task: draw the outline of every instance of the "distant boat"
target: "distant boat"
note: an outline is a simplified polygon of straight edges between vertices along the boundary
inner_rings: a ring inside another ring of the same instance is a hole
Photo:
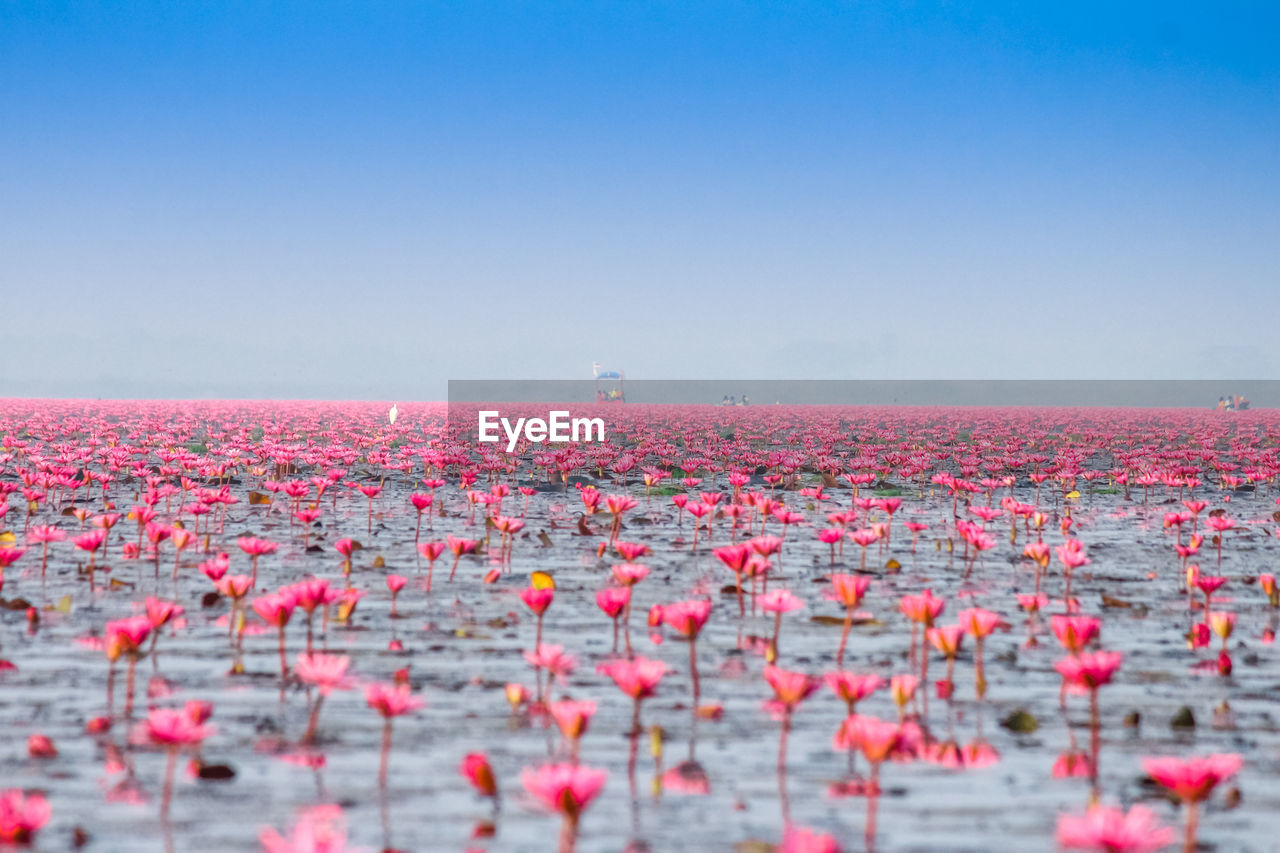
[[[615,402],[620,403],[625,402],[624,384],[625,376],[624,372],[603,369],[599,362],[593,362],[593,375],[595,382],[596,402]]]

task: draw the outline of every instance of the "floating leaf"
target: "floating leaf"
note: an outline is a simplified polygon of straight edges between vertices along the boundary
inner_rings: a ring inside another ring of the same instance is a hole
[[[892,558],[887,561],[885,568],[891,571],[896,571],[901,569],[901,564],[896,559]]]
[[[224,764],[200,764],[197,774],[200,779],[221,781],[230,780],[234,778],[236,774],[233,768]]]
[[[1132,603],[1128,601],[1103,594],[1101,597],[1101,606],[1105,608],[1128,608],[1132,607]]]
[[[384,558],[382,555],[378,555],[372,563],[372,567],[378,569],[386,567],[386,563]]]
[[[72,597],[69,595],[64,595],[59,600],[54,609],[58,612],[64,613],[68,613],[71,611],[72,603]]]
[[[16,543],[16,536],[10,531],[5,531],[0,534],[0,545],[8,546]]]
[[[530,584],[535,589],[550,589],[554,590],[556,586],[553,576],[549,573],[541,571],[534,571],[530,578]]]
[[[1032,733],[1038,729],[1039,725],[1038,719],[1026,709],[1016,709],[1009,714],[1000,722],[1003,727],[1017,733],[1024,734]]]
[[[843,626],[845,620],[844,617],[838,617],[827,615],[816,615],[811,617],[810,621],[815,624],[833,626]],[[879,621],[872,617],[866,616],[854,616],[852,624],[856,626],[879,625]]]
[[[1067,499],[1077,500],[1081,497],[1080,491],[1074,490],[1063,496]]]
[[[1176,729],[1193,729],[1196,725],[1195,717],[1191,708],[1187,706],[1182,706],[1174,715],[1170,721],[1170,727]]]
[[[256,491],[250,491],[248,496],[250,505],[257,505],[270,504],[272,498],[267,494]]]
[[[543,530],[539,530],[538,535],[539,543],[540,541],[542,547],[552,547],[552,541],[548,534]]]
[[[756,839],[749,839],[737,843],[734,847],[735,853],[774,853],[777,849],[774,845],[762,840]]]

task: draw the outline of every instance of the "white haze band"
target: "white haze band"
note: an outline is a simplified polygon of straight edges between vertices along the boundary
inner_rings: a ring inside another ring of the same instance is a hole
[[[506,417],[500,417],[497,410],[483,410],[478,412],[478,441],[486,443],[495,443],[501,440],[498,430],[500,425],[507,438],[507,453],[513,452],[522,433],[527,440],[533,443],[579,441],[603,442],[605,438],[605,426],[602,418],[571,418],[568,410],[550,411],[548,420],[537,418],[517,418],[514,424]]]

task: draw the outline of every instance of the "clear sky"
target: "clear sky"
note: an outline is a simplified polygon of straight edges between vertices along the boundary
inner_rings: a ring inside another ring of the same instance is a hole
[[[595,360],[635,378],[1280,377],[1280,3],[1251,3],[601,2],[37,2],[0,3],[0,396],[211,396],[440,399],[446,378],[584,378]]]

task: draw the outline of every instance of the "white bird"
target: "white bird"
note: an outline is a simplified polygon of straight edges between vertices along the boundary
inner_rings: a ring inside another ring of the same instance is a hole
[[[389,411],[388,416],[390,424],[394,425],[398,415],[398,410],[397,405],[394,403]]]

